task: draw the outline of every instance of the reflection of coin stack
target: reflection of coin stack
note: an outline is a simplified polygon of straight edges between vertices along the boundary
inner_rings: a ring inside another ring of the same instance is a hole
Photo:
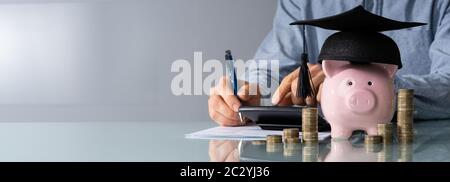
[[[317,143],[318,141],[318,117],[317,108],[304,108],[302,111],[302,141],[306,143]]]
[[[414,90],[408,89],[401,89],[398,91],[397,108],[397,129],[398,139],[399,143],[411,143],[413,140],[414,135],[413,130],[413,119],[414,105],[413,101],[414,97]]]
[[[381,162],[392,162],[393,155],[392,154],[392,145],[390,144],[384,144],[382,148],[383,148],[378,154],[378,158],[377,158],[378,160],[376,161]]]
[[[381,123],[377,125],[378,135],[380,135],[382,138],[383,144],[391,144],[392,142],[393,137],[392,124],[390,123]]]
[[[376,135],[365,135],[364,141],[365,145],[366,151],[367,152],[375,153],[380,151],[382,147],[382,145],[380,145],[382,141],[382,136]]]
[[[283,139],[284,143],[299,143],[299,129],[297,128],[288,128],[283,130]]]
[[[399,156],[398,157],[398,162],[412,162],[413,159],[412,148],[413,147],[412,144],[405,143],[401,143],[397,146],[399,146],[398,151]]]
[[[270,152],[271,153],[276,152],[280,152],[282,149],[282,136],[280,135],[268,135],[266,138],[266,152]]]
[[[382,137],[382,141],[383,145],[382,144],[382,149],[378,154],[378,162],[391,162],[392,160],[392,148],[393,132],[393,128],[391,123],[381,123],[377,125],[378,135],[380,135]]]
[[[286,156],[290,156],[288,157],[295,156],[297,154],[299,155],[302,148],[301,149],[301,144],[297,142],[298,143],[291,143],[287,142],[289,143],[284,143],[283,155]]]
[[[303,144],[302,152],[303,162],[318,162],[319,160],[319,147],[318,143],[307,143]]]

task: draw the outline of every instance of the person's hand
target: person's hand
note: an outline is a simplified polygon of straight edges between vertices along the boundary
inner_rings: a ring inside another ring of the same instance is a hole
[[[323,72],[320,64],[308,64],[314,86],[314,91],[316,94],[316,98],[307,97],[306,99],[297,96],[297,89],[299,73],[299,68],[292,72],[283,79],[280,85],[277,89],[273,95],[272,99],[272,103],[275,105],[285,106],[292,105],[308,105],[313,106],[320,102],[320,99],[322,84],[325,78],[325,74]]]
[[[210,161],[213,162],[239,162],[239,157],[238,146],[239,142],[237,141],[229,141],[211,140],[209,144],[209,153]]]
[[[229,86],[229,82],[227,77],[222,77],[217,86],[211,88],[210,95],[208,102],[208,106],[209,112],[210,117],[221,126],[236,126],[241,125],[238,115],[238,110],[241,105],[241,101],[246,105],[259,105],[261,96],[258,89],[257,85],[248,83],[244,81],[240,81],[238,85],[242,85],[238,92],[238,97],[234,96],[232,90]]]

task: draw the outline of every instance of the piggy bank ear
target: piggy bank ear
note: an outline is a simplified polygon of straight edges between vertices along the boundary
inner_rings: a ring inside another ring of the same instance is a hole
[[[336,74],[340,72],[344,69],[346,65],[351,64],[347,61],[337,61],[327,60],[323,60],[322,63],[322,68],[326,77],[332,78],[330,77],[332,77]]]
[[[393,78],[395,75],[398,69],[398,66],[397,65],[389,64],[375,63],[375,65],[376,65],[384,70],[388,74],[389,78]]]

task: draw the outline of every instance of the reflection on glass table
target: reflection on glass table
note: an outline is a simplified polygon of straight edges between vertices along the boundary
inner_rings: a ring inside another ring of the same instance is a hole
[[[364,144],[364,133],[356,133],[348,140],[335,141],[330,139],[314,144],[296,143],[298,144],[268,144],[264,141],[222,141],[216,140],[210,142],[209,152],[211,161],[218,162],[232,161],[251,162],[259,161],[264,162],[364,162],[420,162],[433,161],[437,162],[450,161],[450,121],[446,120],[440,121],[425,121],[415,123],[415,139],[413,143],[397,143],[395,134],[394,140],[392,144]]]
[[[241,143],[238,141],[217,140],[216,140],[211,140],[209,144],[209,151],[210,161],[213,162],[239,162],[239,146],[237,146]]]
[[[396,162],[407,162],[412,161],[412,144],[403,144],[396,147],[392,145],[385,145],[381,144],[375,145],[353,144],[349,141],[337,141],[323,142],[315,144],[288,144],[268,145],[264,143],[259,144],[251,141],[243,141],[239,148],[240,154],[240,161],[263,161],[268,162],[272,161],[287,162]]]

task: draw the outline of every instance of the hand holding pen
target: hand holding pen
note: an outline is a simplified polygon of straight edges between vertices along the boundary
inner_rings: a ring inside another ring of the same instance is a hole
[[[239,117],[239,108],[243,105],[259,105],[261,96],[259,93],[251,95],[250,92],[250,88],[256,86],[244,81],[237,79],[236,71],[233,63],[233,69],[229,69],[226,76],[223,76],[215,87],[211,88],[210,95],[208,102],[209,116],[216,122],[222,126],[238,126],[243,124]],[[227,51],[225,56],[228,62],[233,60],[231,55],[231,51]],[[231,71],[235,72],[230,75]],[[241,87],[239,88],[239,84]]]

